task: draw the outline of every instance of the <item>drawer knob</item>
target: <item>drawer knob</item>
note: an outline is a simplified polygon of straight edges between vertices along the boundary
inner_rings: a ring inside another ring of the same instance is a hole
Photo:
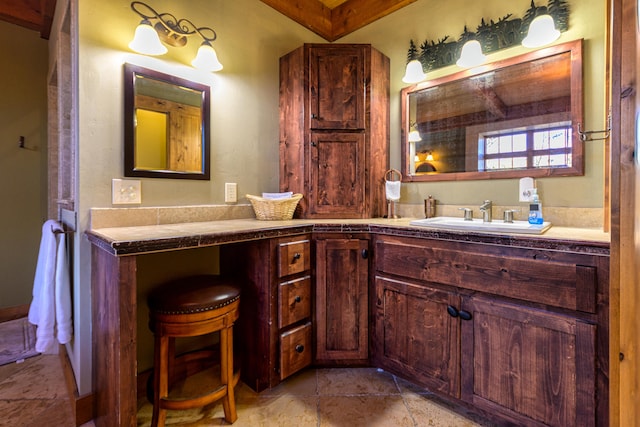
[[[450,316],[453,317],[458,317],[459,313],[457,309],[454,307],[450,305],[447,306],[447,311]]]
[[[293,262],[294,262],[300,259],[301,258],[301,254],[297,252],[293,255]]]
[[[295,296],[294,301],[294,302],[299,303],[301,302],[301,298],[299,295]]]
[[[304,350],[304,345],[299,344],[295,346],[295,351],[299,353],[302,353]]]
[[[460,310],[459,313],[460,318],[463,320],[467,321],[472,319],[472,314],[464,310]]]

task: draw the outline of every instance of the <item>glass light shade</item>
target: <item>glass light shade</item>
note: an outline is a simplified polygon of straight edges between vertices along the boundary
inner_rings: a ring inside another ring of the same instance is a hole
[[[433,161],[434,159],[433,154],[429,152],[426,157],[425,160],[428,161]]]
[[[412,84],[425,80],[426,76],[423,70],[421,62],[418,59],[412,60],[407,64],[405,74],[402,79],[403,82]]]
[[[408,139],[409,142],[416,142],[421,141],[421,137],[418,131],[416,130],[414,130],[409,132]]]
[[[461,52],[460,57],[456,63],[458,66],[466,68],[473,67],[480,65],[485,62],[486,58],[482,51],[480,43],[476,40],[470,40],[465,43],[462,48]]]
[[[219,71],[223,69],[222,65],[219,61],[216,53],[214,49],[210,44],[211,43],[205,41],[199,48],[196,57],[192,62],[192,65],[196,68],[205,71],[211,71],[209,72]]]
[[[138,53],[149,55],[161,55],[167,53],[167,48],[161,43],[157,33],[148,20],[143,20],[138,26],[135,31],[134,38],[129,44],[129,48]]]
[[[522,44],[524,46],[530,48],[540,47],[551,43],[559,38],[560,32],[555,27],[553,18],[549,15],[542,15],[537,17],[531,22],[527,36],[523,39]]]

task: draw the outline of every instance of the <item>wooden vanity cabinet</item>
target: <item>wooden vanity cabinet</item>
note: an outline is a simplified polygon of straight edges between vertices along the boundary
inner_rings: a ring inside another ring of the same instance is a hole
[[[374,364],[420,384],[494,420],[511,425],[540,426],[608,426],[608,398],[607,377],[608,355],[608,257],[588,254],[455,241],[379,236],[375,240],[375,300],[373,304],[372,359]]]
[[[368,319],[369,237],[363,236],[322,234],[314,235],[315,251],[315,306],[314,325],[316,333],[316,363],[320,365],[352,365],[368,363],[368,338],[369,334]]]
[[[304,194],[296,214],[303,218],[359,218],[380,217],[385,214],[384,175],[388,168],[389,130],[389,59],[368,44],[306,44],[280,58],[280,190]]]
[[[220,256],[222,273],[237,276],[243,283],[239,318],[234,329],[236,352],[240,359],[242,381],[258,392],[276,386],[285,378],[311,364],[313,351],[311,309],[313,291],[311,277],[311,239],[309,234],[298,235],[271,239],[265,239],[221,246]]]

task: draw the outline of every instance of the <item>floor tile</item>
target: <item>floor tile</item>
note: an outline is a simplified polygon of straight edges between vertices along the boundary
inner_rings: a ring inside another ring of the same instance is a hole
[[[354,395],[399,394],[400,392],[391,374],[374,368],[360,368],[356,369],[342,368],[337,368],[333,369],[320,369],[317,371],[318,379],[318,391],[319,395]]]
[[[383,427],[393,426],[398,427],[411,427],[415,425],[409,411],[405,405],[402,396],[397,394],[384,396],[321,396],[319,406],[321,427],[374,427],[378,426]]]
[[[0,367],[0,399],[19,399],[27,396],[31,399],[59,399],[57,398],[67,399],[68,395],[62,371],[59,355],[42,355],[27,359],[23,362],[6,365]]]

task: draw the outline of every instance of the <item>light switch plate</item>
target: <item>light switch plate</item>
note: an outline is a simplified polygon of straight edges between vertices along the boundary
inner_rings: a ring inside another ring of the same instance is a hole
[[[237,201],[237,183],[225,183],[225,203],[236,203]]]
[[[137,180],[112,179],[112,204],[141,204],[141,181]]]

